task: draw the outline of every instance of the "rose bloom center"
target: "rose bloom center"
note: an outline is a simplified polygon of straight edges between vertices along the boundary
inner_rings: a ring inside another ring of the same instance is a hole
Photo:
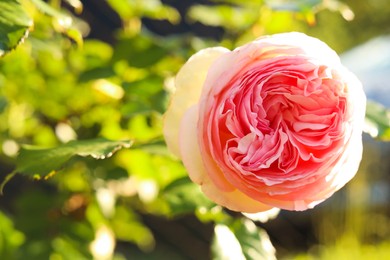
[[[205,112],[211,116],[205,126],[210,147],[209,151],[228,180],[241,186],[245,192],[248,188],[262,193],[275,194],[282,193],[277,184],[283,183],[284,189],[289,182],[295,186],[300,186],[300,179],[305,180],[305,184],[316,181],[317,175],[312,173],[336,163],[342,152],[345,136],[349,136],[345,118],[347,113],[347,89],[336,73],[324,65],[318,65],[302,57],[275,57],[273,62],[258,61],[248,65],[245,70],[234,77],[217,93],[212,93],[213,103]]]

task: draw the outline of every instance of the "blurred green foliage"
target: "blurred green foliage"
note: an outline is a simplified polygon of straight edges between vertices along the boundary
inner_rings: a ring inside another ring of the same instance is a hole
[[[105,42],[87,37],[91,26],[79,16],[83,9],[82,2],[77,0],[43,0],[0,1],[0,56],[7,53],[0,61],[0,167],[3,180],[17,173],[45,176],[47,180],[14,177],[4,188],[4,194],[0,199],[0,259],[146,259],[149,255],[159,260],[169,256],[178,259],[187,259],[197,252],[208,258],[222,257],[229,244],[220,239],[219,230],[227,231],[238,244],[239,253],[249,259],[274,258],[275,252],[265,231],[245,217],[228,212],[210,202],[189,179],[182,164],[168,152],[162,139],[162,118],[172,91],[174,75],[191,54],[202,48],[217,45],[233,48],[261,35],[293,30],[309,32],[330,43],[339,52],[352,46],[352,39],[344,36],[351,32],[342,28],[353,13],[346,4],[338,1],[260,1],[216,0],[207,5],[192,5],[186,14],[157,0],[107,0],[120,19],[122,27],[113,32],[115,42]],[[192,33],[167,36],[157,35],[144,26],[145,17],[178,26],[182,22],[223,28],[223,38],[203,38]],[[184,237],[184,243],[195,246],[193,252],[173,246],[168,238],[185,232],[179,228],[166,233],[162,227],[151,224],[151,216],[179,222],[188,215],[196,216],[196,220],[185,224],[192,233],[203,232],[196,237]],[[369,109],[371,123],[381,133],[388,133],[389,125],[385,119],[386,109],[380,107],[380,111]],[[372,31],[359,34],[359,42],[372,36]],[[28,34],[29,38],[11,52]],[[200,231],[192,225],[201,225]],[[106,158],[98,161],[91,157]]]
[[[15,229],[12,220],[9,219],[4,213],[0,212],[0,257],[3,259],[8,259],[12,257],[13,256],[20,245],[24,243],[25,237],[21,232]]]
[[[381,140],[390,141],[390,110],[380,104],[371,101],[367,103],[366,121],[367,131],[373,137]]]

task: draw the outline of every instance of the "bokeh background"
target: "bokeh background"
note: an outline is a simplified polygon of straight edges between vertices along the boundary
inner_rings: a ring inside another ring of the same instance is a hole
[[[390,255],[390,144],[372,137],[383,135],[369,129],[370,135],[364,133],[364,155],[358,175],[333,197],[311,210],[300,212],[281,211],[277,217],[268,221],[249,222],[241,214],[227,211],[209,202],[188,179],[182,164],[167,151],[161,136],[162,117],[173,89],[174,76],[191,54],[205,47],[222,45],[231,49],[263,35],[289,31],[300,31],[323,40],[340,54],[343,62],[362,80],[367,96],[385,106],[390,107],[390,4],[388,0],[356,1],[314,0],[253,0],[70,0],[20,1],[34,22],[28,37],[17,48],[0,59],[0,178],[4,178],[16,168],[18,152],[23,144],[45,147],[59,146],[72,140],[86,140],[99,137],[114,140],[135,140],[133,148],[119,150],[111,157],[104,160],[74,156],[48,178],[17,175],[5,185],[0,201],[0,259],[202,259],[223,259],[223,252],[232,245],[219,239],[226,226],[239,240],[247,258],[262,259],[308,259],[387,259]],[[381,111],[379,121],[389,126],[390,114],[374,103],[374,110]]]

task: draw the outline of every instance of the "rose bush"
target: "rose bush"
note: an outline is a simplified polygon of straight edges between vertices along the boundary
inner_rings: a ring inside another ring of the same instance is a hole
[[[178,73],[175,81],[176,89],[164,119],[164,135],[169,149],[182,159],[192,181],[200,185],[204,193],[213,201],[232,210],[246,212],[259,212],[275,207],[291,210],[303,210],[311,208],[327,198],[342,187],[356,174],[362,156],[362,126],[364,121],[366,100],[361,84],[356,77],[341,64],[338,55],[324,43],[305,34],[293,32],[263,37],[231,51],[221,47],[204,49],[193,55]]]

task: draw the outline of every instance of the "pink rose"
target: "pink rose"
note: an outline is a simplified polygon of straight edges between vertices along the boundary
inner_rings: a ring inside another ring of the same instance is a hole
[[[179,72],[175,80],[176,90],[164,119],[164,135],[169,149],[182,159],[192,181],[200,185],[204,193],[213,201],[232,210],[251,213],[263,211],[275,207],[291,210],[303,210],[314,207],[345,185],[357,172],[362,153],[362,126],[364,121],[366,100],[361,84],[355,76],[342,66],[336,53],[321,41],[301,33],[292,32],[263,37],[231,51],[222,47],[204,49],[192,56]]]

